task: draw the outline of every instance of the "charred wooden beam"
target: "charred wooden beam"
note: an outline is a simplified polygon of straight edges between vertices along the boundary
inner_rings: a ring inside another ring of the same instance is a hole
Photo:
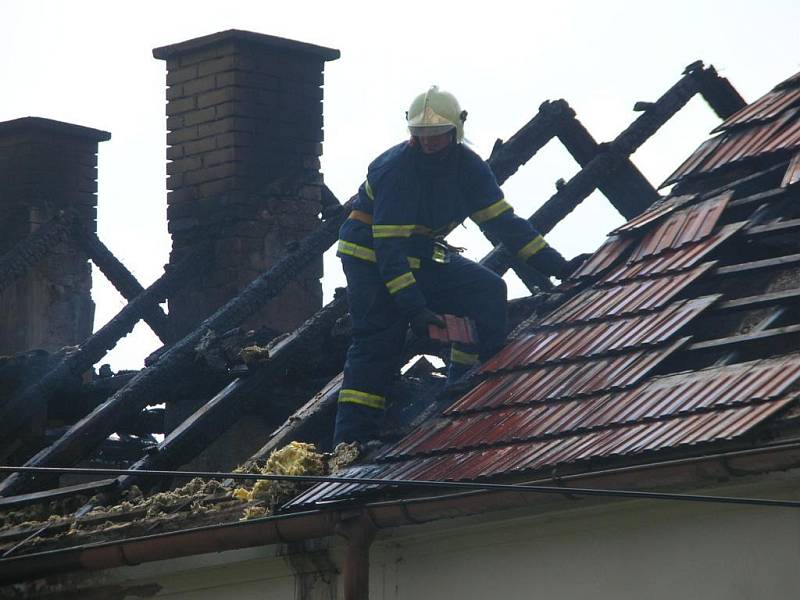
[[[718,276],[737,276],[746,273],[765,270],[775,268],[781,268],[791,266],[800,263],[800,254],[792,254],[778,257],[719,267],[713,273]]]
[[[609,177],[599,180],[597,186],[620,214],[629,218],[642,212],[654,202],[659,199],[660,195],[628,157],[621,159],[620,165]],[[558,134],[559,139],[582,168],[587,166],[593,158],[601,152],[601,147],[579,120],[573,117],[563,119]]]
[[[78,244],[104,275],[127,301],[131,301],[143,293],[144,289],[131,272],[113,254],[98,237],[95,233],[81,227],[77,229],[75,239]],[[144,311],[142,318],[165,344],[169,342],[169,333],[167,317],[160,306],[156,305]]]
[[[50,221],[22,240],[0,258],[0,292],[14,282],[51,253],[60,245],[70,240],[73,234],[73,228],[78,216],[74,210],[61,212]]]
[[[336,320],[346,313],[347,303],[344,296],[340,295],[310,318],[296,330],[269,348],[269,359],[252,374],[235,380],[197,410],[159,444],[156,451],[150,453],[135,463],[130,469],[168,469],[184,464],[196,456],[210,443],[230,427],[241,417],[246,401],[257,394],[262,395],[289,370],[294,362],[313,359],[313,354],[318,351],[320,339],[330,332]],[[126,475],[119,478],[120,490],[128,489],[137,479],[135,475]]]
[[[795,235],[800,228],[800,219],[794,219],[790,220],[782,221],[749,227],[745,231],[748,236],[780,235],[784,235],[788,234]]]
[[[199,327],[176,343],[161,355],[157,362],[139,372],[128,384],[70,429],[64,436],[29,460],[26,465],[35,466],[70,465],[101,444],[123,421],[134,418],[138,413],[172,386],[174,382],[194,362],[194,348],[209,331],[227,331],[239,325],[281,292],[286,285],[304,268],[338,240],[338,229],[349,214],[353,198],[339,211],[324,222],[271,268],[253,281],[238,295],[205,320]],[[28,475],[11,474],[0,485],[0,495],[14,494],[48,485],[53,480],[46,477],[35,478]]]
[[[117,429],[117,433],[122,434],[140,436],[145,436],[151,434],[163,434],[166,432],[165,423],[165,408],[148,408],[139,413],[134,421],[121,424]]]
[[[344,373],[340,373],[312,398],[295,412],[271,434],[268,440],[250,459],[250,463],[268,458],[273,451],[281,448],[292,441],[311,441],[318,437],[322,423],[334,423],[338,396],[342,383]]]
[[[720,76],[711,64],[707,69],[700,69],[697,73],[699,84],[699,92],[708,104],[721,119],[726,119],[748,104],[733,86],[728,79]]]
[[[197,273],[202,266],[204,253],[188,257],[176,267],[168,270],[146,290],[126,306],[105,325],[86,340],[77,351],[66,356],[38,382],[12,397],[4,407],[0,417],[0,454],[9,448],[20,433],[22,424],[43,407],[57,390],[89,369],[107,353],[123,337],[129,333],[141,318],[144,311],[161,302],[188,278]]]
[[[800,289],[789,289],[780,291],[728,300],[717,304],[713,310],[718,311],[745,310],[749,310],[776,305],[789,305],[797,303],[800,299]]]
[[[776,340],[790,336],[794,336],[790,339],[794,340],[800,333],[800,325],[795,324],[783,327],[766,329],[752,333],[730,336],[723,338],[714,339],[697,342],[688,346],[687,350],[692,352],[725,349],[729,347],[737,346],[747,344],[762,343],[767,348],[775,344]]]
[[[565,217],[597,188],[598,184],[620,168],[624,161],[658,130],[662,125],[685,105],[699,90],[698,69],[688,72],[610,143],[601,145],[602,151],[597,155],[554,195],[543,204],[529,220],[533,223],[542,234],[548,233]],[[507,270],[512,263],[513,257],[501,243],[480,263],[500,274]]]
[[[564,100],[545,101],[535,116],[524,126],[505,142],[498,140],[493,149],[488,162],[499,184],[504,182],[529,160],[549,141],[555,136],[561,122],[565,117],[574,116],[574,112]]]
[[[67,486],[49,490],[0,498],[0,510],[4,510],[19,506],[53,501],[80,495],[89,496],[116,488],[117,484],[116,479],[107,479],[99,481],[95,481]]]

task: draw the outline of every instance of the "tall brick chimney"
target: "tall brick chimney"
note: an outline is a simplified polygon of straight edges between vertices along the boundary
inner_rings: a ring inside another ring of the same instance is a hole
[[[203,276],[169,298],[170,315],[176,335],[185,333],[246,286],[251,280],[277,261],[291,243],[302,238],[318,225],[322,182],[319,159],[322,152],[322,91],[324,62],[340,57],[337,50],[246,31],[230,30],[155,49],[152,55],[167,62],[167,153],[168,221],[173,243],[171,262],[175,262],[202,242],[213,242],[213,259]],[[321,259],[306,271],[246,326],[266,325],[282,331],[293,329],[321,306]]]
[[[97,159],[98,143],[110,139],[110,133],[67,123],[35,117],[28,117],[0,123],[0,256],[62,210],[76,208],[82,223],[88,230],[96,231],[97,175]],[[36,349],[56,350],[66,345],[78,345],[93,332],[94,303],[91,298],[91,271],[86,255],[65,243],[14,284],[0,293],[0,355]]]

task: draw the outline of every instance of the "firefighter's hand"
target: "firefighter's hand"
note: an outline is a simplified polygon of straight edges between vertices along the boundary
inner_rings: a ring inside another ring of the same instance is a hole
[[[592,255],[592,253],[583,253],[585,254],[580,254],[567,261],[558,275],[558,278],[563,281],[567,279],[583,265]]]
[[[424,308],[410,319],[410,326],[415,335],[419,337],[428,337],[428,326],[432,324],[438,327],[442,328],[446,327],[445,323],[439,315],[428,309]]]

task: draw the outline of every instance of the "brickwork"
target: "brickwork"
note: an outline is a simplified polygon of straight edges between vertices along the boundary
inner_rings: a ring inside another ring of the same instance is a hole
[[[204,241],[214,244],[214,259],[202,278],[169,298],[170,315],[176,334],[183,334],[246,286],[255,277],[276,262],[290,244],[303,237],[318,225],[322,179],[319,160],[322,150],[322,91],[324,62],[338,57],[338,51],[266,35],[232,30],[154,50],[154,56],[167,62],[167,155],[168,221],[173,243],[171,263]],[[267,325],[282,331],[293,329],[321,306],[321,259],[305,272],[247,326]]]
[[[46,119],[28,117],[0,123],[0,254],[4,253],[62,210],[72,207],[78,211],[81,221],[88,230],[96,231],[97,175],[97,156],[98,142],[110,139],[110,133]],[[35,349],[56,350],[64,346],[78,344],[92,333],[94,310],[91,294],[91,270],[86,256],[66,243],[14,284],[0,293],[0,354],[8,354]]]

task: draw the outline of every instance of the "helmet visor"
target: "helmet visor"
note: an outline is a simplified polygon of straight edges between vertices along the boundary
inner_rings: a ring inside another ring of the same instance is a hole
[[[409,126],[409,130],[412,136],[421,137],[426,137],[440,135],[452,130],[455,130],[455,126],[451,124],[447,124],[443,125],[431,125]]]

